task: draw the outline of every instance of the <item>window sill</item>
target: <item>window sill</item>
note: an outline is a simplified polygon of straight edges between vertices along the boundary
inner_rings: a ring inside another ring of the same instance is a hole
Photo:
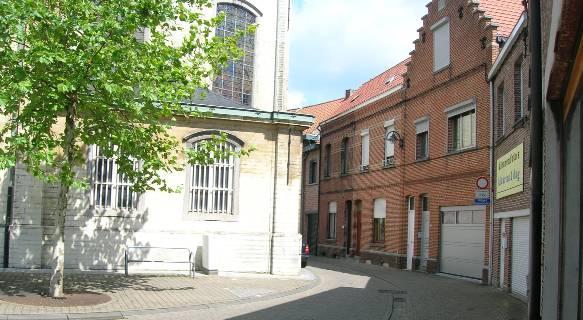
[[[96,208],[92,206],[88,211],[92,216],[107,217],[129,217],[139,215],[143,213],[143,212],[137,209],[130,210],[124,209],[101,208]]]
[[[312,182],[314,183],[308,183],[305,185],[309,186],[313,186],[319,184],[316,182]]]
[[[513,129],[515,130],[520,128],[524,128],[528,120],[528,116],[525,115],[523,116],[514,122]]]
[[[446,71],[445,70],[450,68],[451,64],[450,62],[449,64],[438,69],[433,71],[433,75],[435,75],[442,72],[442,71]]]
[[[224,214],[209,214],[189,213],[187,212],[184,216],[184,220],[195,221],[206,221],[229,222],[235,222],[239,221],[239,215],[237,214],[230,215]]]
[[[383,167],[381,168],[386,169],[391,169],[396,167],[397,166],[393,164],[391,165],[383,165]]]
[[[425,157],[425,158],[416,159],[415,162],[415,163],[419,163],[427,161],[431,160],[430,159],[429,157]]]
[[[478,149],[477,146],[471,146],[473,147],[469,147],[461,149],[453,150],[449,152],[448,151],[448,155],[453,155],[462,154],[468,152],[474,151]]]

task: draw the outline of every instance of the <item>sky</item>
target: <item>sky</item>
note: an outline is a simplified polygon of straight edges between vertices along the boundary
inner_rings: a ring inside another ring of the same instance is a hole
[[[357,89],[363,83],[408,57],[409,52],[414,49],[413,41],[418,37],[417,29],[422,26],[421,17],[427,13],[426,4],[429,0],[293,0],[290,31],[290,75],[288,101],[290,109],[319,103],[342,97],[346,89]]]

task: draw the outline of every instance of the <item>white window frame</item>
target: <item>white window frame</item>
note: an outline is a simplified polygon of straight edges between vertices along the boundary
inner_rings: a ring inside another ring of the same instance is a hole
[[[337,202],[333,201],[328,203],[328,223],[327,238],[331,240],[336,239],[337,235],[336,229],[337,223]],[[335,218],[331,219],[331,217],[332,216]]]
[[[383,163],[384,165],[390,161],[388,161],[389,157],[394,159],[394,153],[395,155],[394,148],[395,144],[386,139],[388,133],[394,131],[395,131],[395,121],[396,120],[392,119],[390,120],[385,122],[384,124],[385,132],[384,139],[385,143],[384,156],[384,161]]]
[[[380,243],[384,242],[386,239],[386,233],[385,235],[386,227],[385,229],[386,221],[386,198],[378,198],[373,200],[373,242]],[[382,228],[382,239],[377,239],[376,234],[376,229],[378,223],[380,228]]]
[[[368,168],[369,164],[370,146],[370,139],[369,130],[365,129],[361,131],[361,170],[367,170],[364,168]]]
[[[438,72],[449,66],[451,61],[451,49],[450,28],[449,17],[444,17],[430,28],[433,34],[433,71]],[[446,31],[447,29],[447,34],[441,34]]]
[[[424,160],[429,158],[429,118],[427,117],[423,117],[414,121],[415,127],[416,127],[415,144],[415,160]],[[427,140],[425,148],[425,157],[421,158],[417,158],[417,135],[426,132],[427,132]]]
[[[471,140],[472,141],[471,145],[455,148],[454,141],[456,140],[451,141],[452,149],[447,152],[456,152],[476,147],[477,143],[476,139],[477,125],[477,118],[476,99],[472,97],[472,99],[459,103],[446,109],[445,112],[447,114],[448,122],[448,128],[449,126],[451,118],[461,115],[470,111],[474,111],[473,123],[470,125],[472,126],[470,130],[472,135]],[[448,134],[448,150],[449,148],[450,138]],[[451,137],[453,140],[456,137]],[[457,126],[457,123],[453,124]],[[448,130],[449,133],[449,127]]]
[[[186,178],[183,210],[186,218],[196,220],[223,221],[237,221],[239,216],[239,188],[240,158],[232,155],[225,159],[209,165],[188,165],[186,170]],[[212,135],[218,135],[222,133],[218,131],[204,131],[188,136],[185,140],[187,148],[196,148],[197,144],[203,141],[211,139]],[[240,151],[244,143],[233,135],[227,134],[227,139],[224,146],[235,152]],[[215,197],[220,201],[226,197],[226,206],[222,205],[225,201],[215,207]],[[216,180],[217,168],[219,172],[218,180]],[[208,184],[206,181],[208,173]],[[220,185],[222,180],[223,186]]]
[[[140,194],[131,191],[132,183],[126,181],[118,172],[118,167],[114,158],[107,158],[99,154],[99,147],[95,145],[90,145],[88,149],[90,184],[90,203],[91,207],[97,210],[108,210],[133,211],[138,209]],[[105,176],[107,181],[97,181],[103,179],[98,179],[98,170],[100,161],[105,164],[105,168],[101,172],[101,178]],[[118,198],[121,194],[123,201],[130,205],[119,205]],[[107,193],[109,193],[109,200],[107,201]],[[104,202],[102,197],[106,197]],[[134,165],[137,167],[137,163]]]
[[[438,0],[438,11],[440,11],[444,9],[446,5],[446,0]]]

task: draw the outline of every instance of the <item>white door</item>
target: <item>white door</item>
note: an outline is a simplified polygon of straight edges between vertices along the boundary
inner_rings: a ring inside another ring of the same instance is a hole
[[[481,279],[482,275],[484,251],[484,210],[476,210],[472,208],[465,210],[462,208],[455,211],[446,211],[442,212],[442,216],[440,258],[440,272],[471,278]]]
[[[512,227],[512,261],[511,284],[511,289],[513,293],[526,297],[527,295],[527,283],[529,259],[529,217],[522,217],[518,218],[513,218]]]
[[[429,211],[423,211],[422,213],[422,217],[421,250],[421,268],[422,270],[426,270],[427,266],[427,262],[429,250],[429,224],[430,216]]]
[[[407,269],[412,271],[413,267],[414,243],[415,218],[415,212],[414,197],[408,197],[408,225],[407,260]]]
[[[506,220],[502,218],[501,222],[500,239],[500,253],[499,258],[500,256],[499,273],[499,284],[500,288],[504,288],[504,279],[505,271],[504,273],[505,263],[505,253],[507,240],[506,237]]]

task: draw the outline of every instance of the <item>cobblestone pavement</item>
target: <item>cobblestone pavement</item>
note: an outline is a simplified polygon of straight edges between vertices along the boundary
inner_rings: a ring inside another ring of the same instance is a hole
[[[216,320],[222,319],[239,320],[335,320],[342,319],[359,320],[426,320],[454,320],[458,319],[487,320],[526,320],[526,305],[512,296],[490,287],[462,280],[359,263],[352,260],[312,257],[307,270],[319,277],[318,281],[292,279],[224,277],[198,277],[194,279],[182,277],[145,277],[101,276],[91,282],[91,275],[83,275],[85,283],[94,283],[93,287],[112,296],[112,302],[92,307],[82,307],[72,310],[37,310],[36,319],[72,319],[76,318],[150,320],[189,320],[193,319]],[[18,314],[31,313],[31,307],[9,304],[0,302],[0,320],[5,320],[2,315],[6,313]],[[0,294],[7,294],[10,290],[19,291],[13,287],[7,290],[2,282],[6,274],[0,274]],[[77,314],[81,312],[113,312],[100,314]],[[69,313],[69,318],[59,316],[58,312]],[[6,319],[17,319],[14,315]]]
[[[194,319],[217,320],[221,319],[240,320],[271,320],[275,319],[296,320],[338,320],[342,319],[361,320],[442,320],[468,319],[477,320],[526,320],[526,304],[507,294],[493,288],[472,282],[416,272],[411,272],[358,263],[350,260],[334,259],[316,257],[311,259],[309,269],[320,277],[320,284],[312,289],[288,296],[265,301],[256,301],[252,303],[200,310],[152,315],[132,316],[128,319],[150,320],[159,319],[186,320]]]
[[[66,274],[65,282],[66,292],[85,292],[104,293],[111,297],[111,301],[93,306],[65,307],[39,307],[7,302],[2,300],[10,297],[39,293],[48,288],[49,273],[18,272],[0,272],[0,320],[15,318],[19,315],[38,315],[29,317],[41,319],[52,317],[59,318],[67,315],[78,315],[92,313],[99,313],[110,318],[116,318],[115,314],[106,314],[114,312],[118,315],[131,312],[142,313],[154,309],[172,310],[174,308],[207,308],[211,305],[221,305],[229,303],[240,303],[297,291],[316,282],[310,273],[299,277],[281,278],[270,276],[247,276],[237,275],[222,277],[198,275],[194,278],[183,276],[143,276],[135,275],[125,276],[118,274],[92,274],[72,273]]]

